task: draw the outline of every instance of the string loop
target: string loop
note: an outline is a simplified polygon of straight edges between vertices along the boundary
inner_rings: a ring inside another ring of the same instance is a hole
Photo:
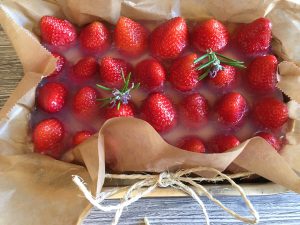
[[[116,188],[106,192],[102,192],[95,197],[91,193],[87,188],[85,183],[82,178],[76,175],[73,175],[73,181],[78,187],[90,203],[100,210],[105,212],[116,211],[112,225],[117,225],[118,222],[122,214],[124,208],[139,200],[141,198],[146,196],[159,187],[164,188],[170,187],[186,193],[192,197],[198,204],[205,218],[207,225],[211,224],[209,218],[205,205],[199,196],[200,192],[209,198],[213,202],[238,220],[250,224],[257,224],[259,221],[259,216],[257,212],[241,187],[232,179],[237,178],[244,178],[254,174],[249,172],[240,173],[240,174],[227,175],[213,168],[205,167],[197,167],[184,170],[180,170],[174,173],[164,172],[156,175],[144,174],[106,174],[104,177],[114,179],[138,179],[139,181],[128,187]],[[227,180],[240,194],[245,203],[248,208],[252,218],[250,218],[240,215],[226,206],[212,195],[201,183],[203,181],[213,182]],[[126,189],[126,192],[118,205],[102,205],[101,203],[113,195]],[[201,172],[210,172],[216,174],[217,176],[213,178],[206,178],[201,176],[189,177],[190,174],[200,173]],[[145,223],[150,224],[147,218],[145,218]]]

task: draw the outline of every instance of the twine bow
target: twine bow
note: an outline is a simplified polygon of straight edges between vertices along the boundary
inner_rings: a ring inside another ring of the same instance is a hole
[[[174,173],[164,172],[156,175],[144,174],[133,174],[129,175],[125,174],[106,174],[105,177],[112,179],[136,179],[141,180],[128,187],[116,188],[110,191],[102,192],[95,197],[91,193],[87,188],[83,180],[78,175],[73,175],[73,181],[79,188],[89,202],[101,211],[108,212],[116,210],[115,216],[112,225],[116,225],[121,217],[124,208],[128,206],[151,193],[154,190],[159,187],[164,188],[171,187],[186,193],[196,200],[205,216],[206,224],[209,225],[210,223],[209,217],[204,204],[202,200],[200,199],[199,194],[201,192],[217,205],[237,219],[243,222],[251,224],[257,224],[259,221],[259,216],[257,212],[241,187],[232,180],[235,178],[244,178],[254,174],[249,172],[230,175],[224,174],[214,168],[202,167],[197,167],[192,169],[180,170]],[[203,185],[199,184],[204,181],[213,182],[222,181],[227,180],[240,194],[253,218],[248,218],[240,215],[226,206],[210,194],[208,190]],[[101,204],[104,200],[117,193],[124,190],[128,190],[119,204],[113,205],[103,205]],[[218,175],[213,178],[205,178],[201,176],[195,177],[187,177],[192,173],[205,172],[213,172]],[[147,218],[145,218],[145,223],[150,224]]]

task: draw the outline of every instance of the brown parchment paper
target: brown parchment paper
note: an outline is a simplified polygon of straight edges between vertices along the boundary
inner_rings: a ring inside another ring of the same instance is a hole
[[[0,213],[1,211],[0,224],[42,224],[46,225],[79,224],[87,213],[90,206],[71,181],[71,175],[77,174],[83,177],[93,192],[100,192],[103,185],[106,162],[115,172],[135,171],[158,172],[202,165],[216,168],[222,171],[231,165],[254,172],[274,182],[300,193],[300,179],[295,171],[300,171],[300,127],[299,68],[300,60],[298,38],[300,34],[300,5],[297,1],[259,0],[246,0],[238,2],[234,0],[133,0],[53,0],[49,1],[33,0],[6,0],[0,4],[0,22],[11,41],[24,67],[24,77],[0,112]],[[43,15],[53,15],[70,20],[79,26],[97,19],[105,20],[114,24],[121,14],[136,19],[163,20],[180,15],[191,20],[201,20],[213,17],[222,21],[235,22],[249,22],[259,17],[268,17],[273,23],[273,50],[283,61],[279,66],[279,88],[294,100],[288,104],[290,119],[286,145],[279,156],[267,142],[260,138],[249,139],[236,148],[222,154],[198,154],[181,150],[166,143],[148,123],[134,118],[120,118],[107,121],[97,135],[78,146],[64,156],[64,160],[81,162],[82,166],[55,160],[48,157],[32,153],[32,145],[28,131],[28,123],[31,110],[34,105],[35,88],[41,78],[53,71],[56,61],[47,50],[40,45],[38,22]]]

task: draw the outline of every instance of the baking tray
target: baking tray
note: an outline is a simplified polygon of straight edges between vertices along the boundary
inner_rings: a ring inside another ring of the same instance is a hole
[[[254,182],[237,182],[243,189],[246,195],[250,196],[265,195],[270,195],[282,193],[288,191],[288,189],[282,186],[269,181],[262,178],[259,178],[252,181]],[[226,183],[208,184],[207,183],[202,185],[213,195],[216,196],[240,196],[240,192],[231,185]],[[189,196],[189,195],[179,190],[172,188],[157,188],[152,192],[145,197],[180,197]],[[102,192],[105,192],[120,187],[130,186],[139,180],[124,180],[110,179],[106,179]],[[119,199],[123,197],[127,190],[123,190],[109,197],[109,199]],[[205,195],[199,191],[200,197]],[[141,189],[145,191],[145,188]]]

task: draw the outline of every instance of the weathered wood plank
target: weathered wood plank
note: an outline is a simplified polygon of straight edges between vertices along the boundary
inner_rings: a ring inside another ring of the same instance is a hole
[[[128,210],[125,210],[120,221],[120,225],[131,225],[142,224],[143,217],[147,216],[151,224],[179,224],[204,224],[204,219],[203,214],[195,201],[191,198],[155,198],[143,199],[136,203],[128,207]],[[287,193],[283,194],[266,196],[253,196],[249,198],[259,213],[261,218],[261,224],[271,225],[272,224],[292,224],[296,225],[300,224],[300,195],[292,193]],[[236,220],[211,202],[205,197],[200,198],[204,201],[211,219],[211,224],[243,224]],[[96,224],[107,225],[112,221],[113,213],[106,213],[96,210],[92,210],[91,214],[85,220],[84,225],[92,225]],[[243,215],[248,215],[247,210],[241,198],[237,197],[218,197],[225,205]],[[110,204],[115,204],[119,201],[106,201]]]
[[[15,88],[17,84],[20,80],[23,74],[23,70],[20,62],[16,54],[3,30],[2,31],[2,27],[0,30],[0,107],[2,107],[6,100],[10,95]]]
[[[185,224],[183,225],[204,224],[204,218],[196,203],[191,198],[185,197],[179,198],[155,198],[143,199],[127,208],[129,210],[125,210],[120,222],[120,224],[126,225],[133,224],[141,224],[143,217],[146,216],[149,218],[151,224],[176,225]],[[261,217],[261,224],[271,225],[283,224],[296,225],[300,225],[300,195],[292,193],[268,196],[254,196],[249,198],[259,212]],[[15,53],[2,29],[0,27],[0,107],[2,107],[6,100],[12,92],[23,75],[22,67]],[[207,198],[202,198],[208,210],[212,224],[242,224],[234,219],[212,203]],[[88,225],[101,224],[101,225],[110,224],[114,213],[104,213],[93,209],[91,213],[84,221],[84,225]],[[224,197],[217,197],[229,207],[244,215],[248,215],[241,199],[237,197]],[[107,203],[117,203],[117,201],[112,200]]]

